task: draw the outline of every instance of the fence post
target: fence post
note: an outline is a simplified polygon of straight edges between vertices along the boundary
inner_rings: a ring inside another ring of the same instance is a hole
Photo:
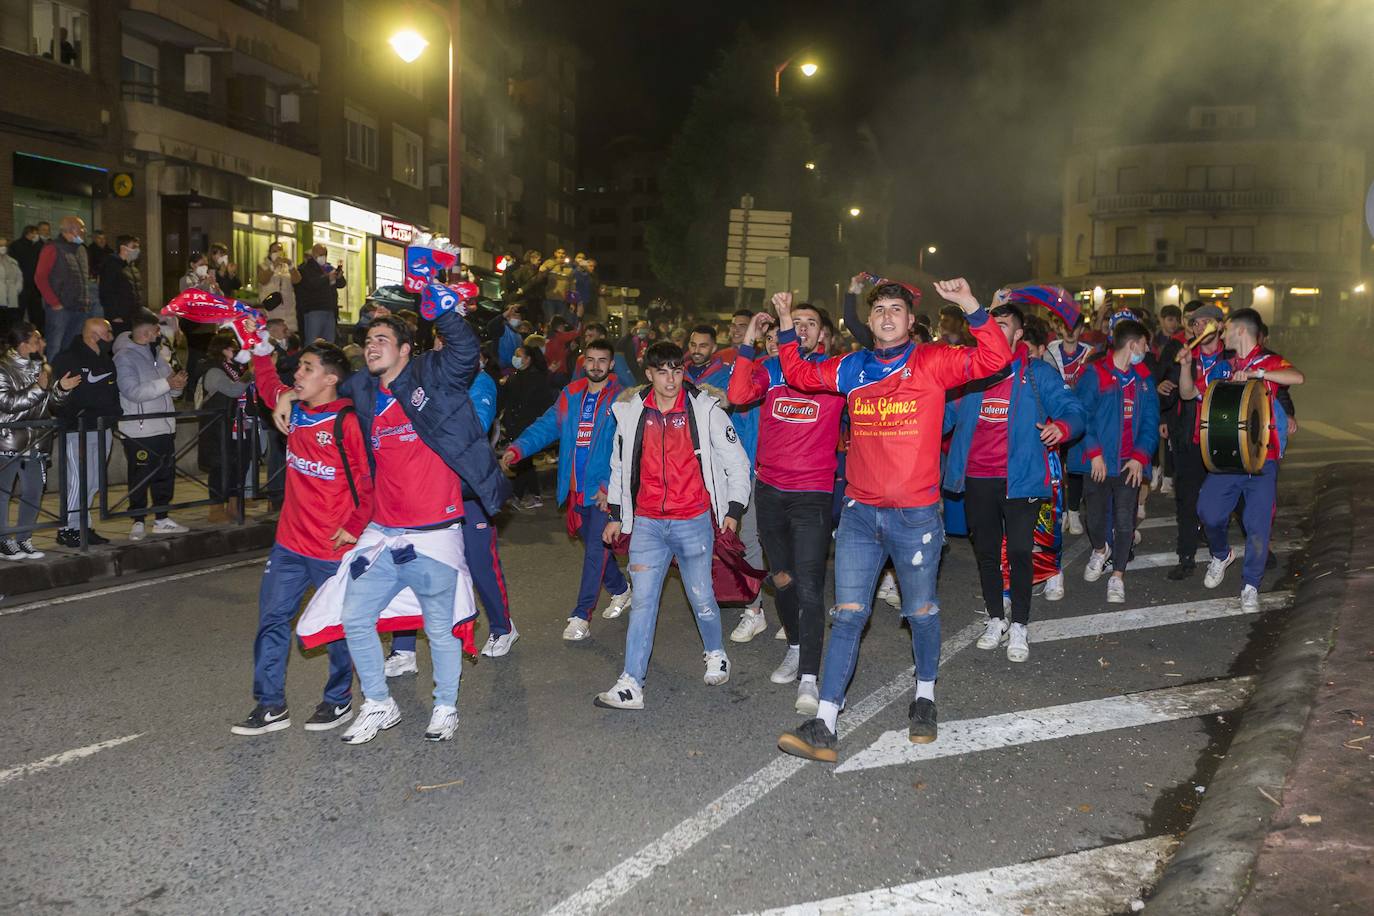
[[[83,552],[89,552],[89,531],[90,527],[89,510],[90,497],[88,483],[88,463],[87,450],[88,422],[86,416],[79,416],[78,421],[77,437],[78,451],[79,493],[80,503],[78,512],[80,545]],[[66,443],[64,434],[64,453]],[[67,473],[72,472],[68,466]],[[70,490],[69,486],[65,489]]]

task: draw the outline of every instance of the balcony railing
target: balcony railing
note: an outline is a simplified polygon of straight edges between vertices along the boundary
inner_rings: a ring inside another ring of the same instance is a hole
[[[300,9],[290,10],[282,9],[277,0],[231,0],[235,5],[251,11],[289,30],[306,37],[313,37],[311,31],[308,27],[304,14]]]
[[[1100,215],[1146,211],[1199,211],[1208,212],[1222,210],[1249,211],[1339,211],[1346,208],[1341,197],[1333,193],[1299,189],[1252,189],[1246,190],[1198,191],[1191,190],[1142,192],[1097,196],[1093,202],[1093,215]]]
[[[126,81],[121,83],[122,100],[156,105],[219,124],[277,144],[318,156],[319,149],[316,140],[309,136],[301,124],[277,124],[236,111],[225,105],[214,103],[204,94],[192,93],[148,83]]]
[[[1093,273],[1140,273],[1158,271],[1201,270],[1278,270],[1341,271],[1347,267],[1339,256],[1315,252],[1259,252],[1239,253],[1167,252],[1097,256],[1091,259]]]

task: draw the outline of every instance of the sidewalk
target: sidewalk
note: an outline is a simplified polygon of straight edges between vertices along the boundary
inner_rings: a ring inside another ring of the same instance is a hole
[[[1348,463],[1327,467],[1316,480],[1312,536],[1294,604],[1272,654],[1260,672],[1259,683],[1243,713],[1240,726],[1189,830],[1147,903],[1146,913],[1266,915],[1370,912],[1374,894],[1374,676],[1374,465]]]

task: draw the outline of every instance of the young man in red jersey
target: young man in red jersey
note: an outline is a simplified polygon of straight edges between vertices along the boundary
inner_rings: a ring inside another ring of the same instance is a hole
[[[289,390],[294,394],[290,432],[286,441],[285,499],[277,527],[276,541],[269,554],[259,594],[259,625],[254,645],[254,696],[257,704],[245,720],[231,727],[232,734],[253,736],[287,728],[291,722],[285,698],[286,663],[291,649],[290,627],[308,587],[319,587],[336,573],[342,556],[364,530],[371,516],[372,482],[366,447],[351,401],[339,398],[337,387],[349,374],[348,359],[338,347],[320,341],[304,349],[291,387],[281,382],[270,356],[273,344],[266,339],[253,350],[254,374],[260,395],[269,409],[276,407],[279,397]],[[308,730],[328,730],[351,718],[352,663],[346,644],[341,640],[329,644],[329,674],[322,701],[304,727]]]
[[[778,747],[786,753],[826,762],[837,760],[836,721],[857,662],[860,636],[870,616],[879,573],[890,556],[901,586],[902,615],[910,621],[916,666],[916,696],[908,711],[911,742],[930,743],[938,734],[934,690],[940,652],[940,635],[935,586],[944,534],[939,512],[940,451],[946,391],[1002,370],[1012,357],[1004,333],[977,301],[964,279],[937,282],[936,292],[962,309],[978,346],[916,346],[910,335],[915,322],[912,292],[897,283],[881,283],[868,294],[874,347],[812,364],[802,358],[788,300],[778,298],[780,359],[787,383],[800,391],[836,392],[846,396],[851,423],[846,495],[836,538],[836,603],[817,716],[779,738]]]

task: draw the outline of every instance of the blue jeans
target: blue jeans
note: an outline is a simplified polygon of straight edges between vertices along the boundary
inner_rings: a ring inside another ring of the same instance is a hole
[[[331,310],[316,310],[303,313],[301,317],[301,332],[303,344],[308,345],[318,338],[322,338],[331,343],[335,342],[337,334],[337,314]]]
[[[488,619],[490,635],[498,637],[510,633],[512,626],[509,610],[509,601],[497,546],[497,529],[478,501],[468,499],[464,504],[464,518],[463,531],[465,555],[476,595],[480,601]],[[416,631],[396,631],[392,641],[392,651],[414,652],[416,648]]]
[[[634,591],[626,641],[625,672],[643,686],[652,647],[663,583],[672,561],[676,557],[683,583],[705,650],[709,652],[722,650],[720,611],[714,595],[711,572],[715,535],[710,511],[691,519],[675,520],[635,517],[629,551],[629,572]]]
[[[348,581],[343,604],[342,621],[348,646],[365,696],[369,700],[384,701],[389,698],[382,648],[376,625],[382,611],[403,589],[410,588],[420,603],[425,631],[429,641],[435,681],[434,698],[436,705],[456,706],[461,670],[461,645],[452,630],[457,574],[454,569],[430,557],[417,553],[405,557],[398,563],[392,551],[382,550],[372,564]],[[402,535],[405,529],[377,526],[387,536]]]
[[[319,587],[337,572],[338,562],[307,557],[275,544],[269,554],[259,592],[259,623],[254,645],[254,699],[260,704],[274,708],[285,706],[285,678],[287,661],[291,648],[291,622],[298,614],[308,586]],[[344,641],[336,640],[328,644],[329,672],[323,695],[324,703],[342,706],[350,702],[353,673],[348,647]]]
[[[80,335],[81,327],[87,317],[91,317],[90,313],[69,308],[55,310],[45,303],[44,308],[44,323],[43,334],[47,344],[47,351],[54,355],[65,351],[73,340]]]
[[[935,505],[915,508],[881,508],[846,499],[837,533],[835,556],[836,604],[824,665],[819,699],[841,705],[856,667],[861,635],[872,611],[871,605],[880,572],[889,556],[892,560],[902,599],[902,614],[910,623],[918,681],[936,680],[941,646],[939,609],[936,603],[936,584],[944,536],[940,517]]]
[[[1271,460],[1266,462],[1258,475],[1220,473],[1209,473],[1203,482],[1197,501],[1197,514],[1203,526],[1211,556],[1223,560],[1229,551],[1228,532],[1230,517],[1242,496],[1245,502],[1242,517],[1246,540],[1242,573],[1243,583],[1258,588],[1265,570],[1276,500],[1278,464]]]
[[[587,621],[595,607],[603,585],[611,596],[623,594],[629,586],[619,568],[612,552],[602,541],[602,533],[610,519],[607,513],[594,504],[590,506],[578,506],[576,510],[582,519],[581,536],[584,542],[584,557],[577,603],[572,615]],[[571,498],[580,499],[579,494],[573,494]]]

